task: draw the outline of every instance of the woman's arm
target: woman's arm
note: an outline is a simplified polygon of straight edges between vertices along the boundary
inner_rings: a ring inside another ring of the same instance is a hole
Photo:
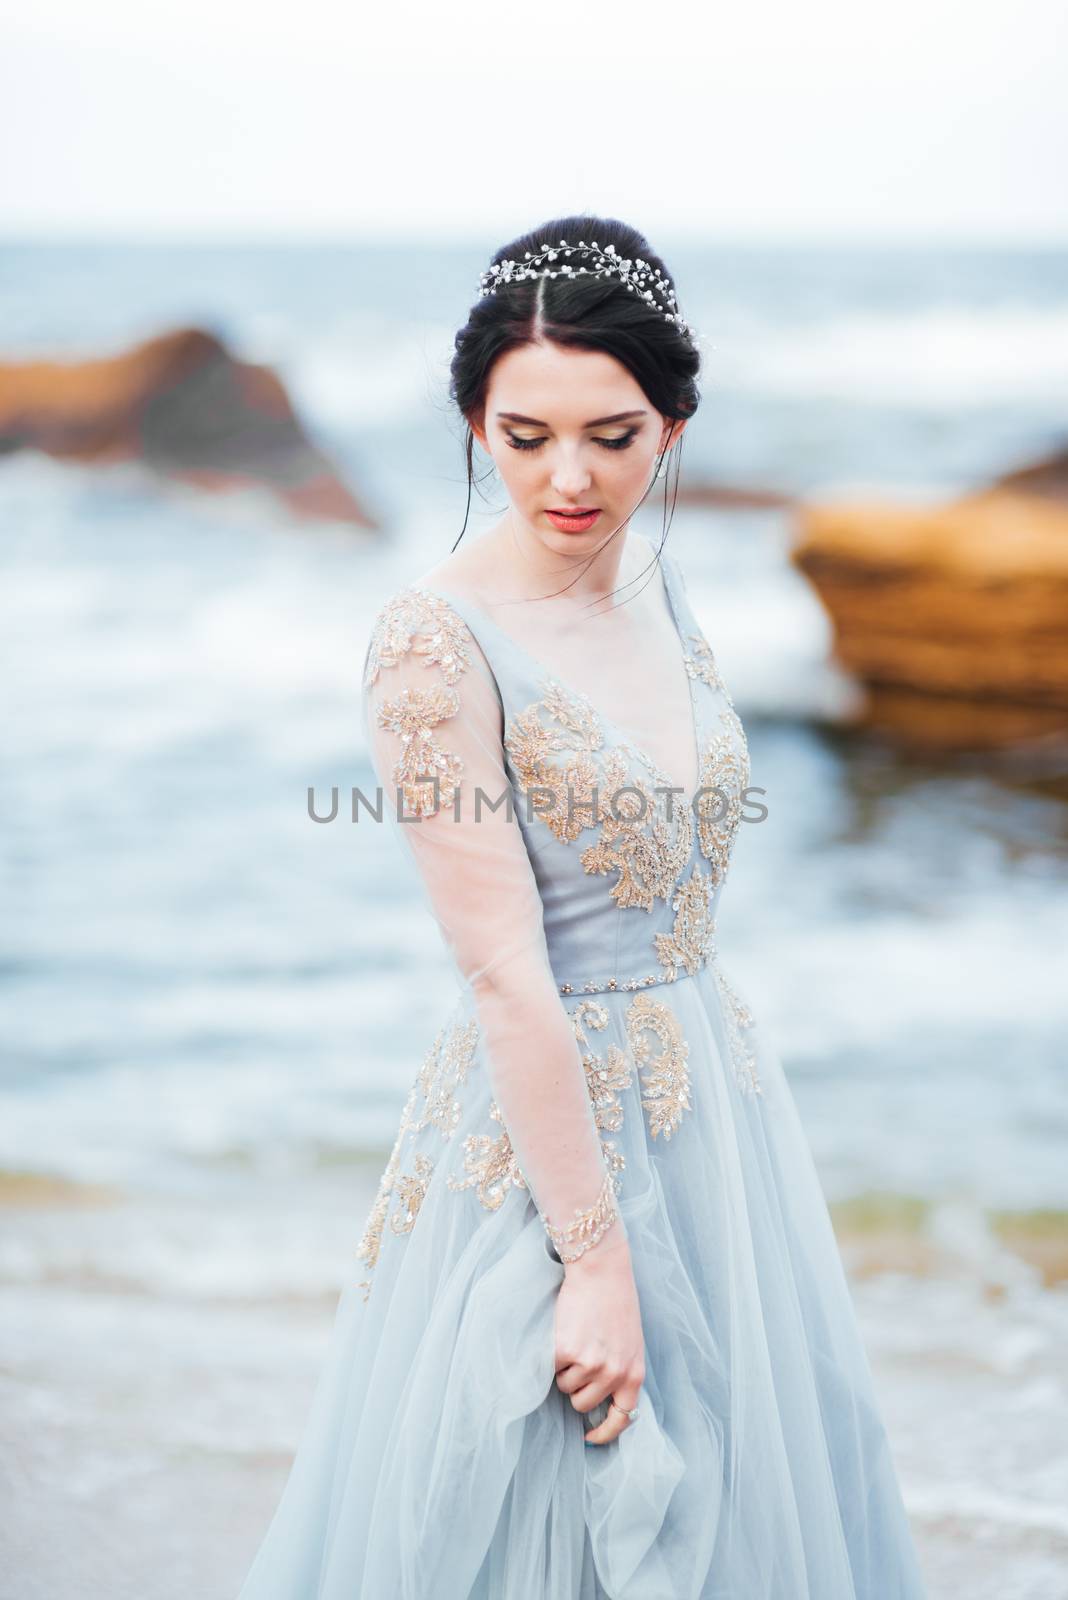
[[[364,666],[363,725],[385,812],[410,854],[461,981],[473,994],[491,1088],[521,1173],[562,1260],[578,1260],[600,1243],[625,1245],[625,1232],[594,1119],[581,1053],[549,965],[538,888],[519,824],[510,808],[500,699],[493,674],[465,622],[441,599],[409,588],[392,597],[376,618]]]

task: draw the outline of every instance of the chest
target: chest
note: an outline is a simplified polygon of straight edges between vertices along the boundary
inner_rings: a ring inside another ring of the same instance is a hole
[[[697,783],[681,795],[675,775],[660,771],[650,752],[606,720],[590,702],[556,679],[546,677],[537,687],[537,693],[506,715],[505,742],[518,809],[530,854],[560,897],[566,884],[577,888],[583,877],[612,879],[609,895],[618,907],[637,907],[649,913],[660,900],[668,907],[686,879],[694,902],[674,907],[684,924],[697,913],[707,916],[726,872],[749,781],[748,753],[743,728],[723,690],[696,677],[691,680],[695,710],[691,741],[697,757]],[[545,854],[546,831],[566,850]],[[581,904],[590,897],[578,890]]]
[[[636,622],[623,606],[617,614],[583,622],[582,629],[546,630],[519,641],[496,632],[506,660],[501,678],[508,684],[507,713],[530,724],[540,704],[543,720],[555,722],[562,749],[573,749],[578,742],[592,755],[623,744],[659,779],[692,795],[698,785],[700,709],[696,692],[701,687],[693,659],[672,617]],[[556,686],[550,714],[546,696],[550,686]],[[570,725],[570,740],[562,731]]]

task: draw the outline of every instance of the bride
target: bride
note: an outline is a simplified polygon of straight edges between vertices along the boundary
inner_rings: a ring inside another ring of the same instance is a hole
[[[497,251],[455,344],[451,393],[466,423],[469,498],[476,441],[489,456],[509,502],[497,526],[384,600],[372,626],[363,668],[363,724],[377,785],[360,821],[389,819],[454,962],[459,994],[419,1062],[338,1309],[333,1339],[291,1475],[238,1600],[919,1600],[924,1587],[827,1207],[776,1048],[725,971],[717,943],[720,900],[740,823],[762,816],[743,728],[674,558],[629,530],[629,518],[678,458],[685,426],[698,407],[699,348],[662,261],[640,234],[617,219],[559,218]]]

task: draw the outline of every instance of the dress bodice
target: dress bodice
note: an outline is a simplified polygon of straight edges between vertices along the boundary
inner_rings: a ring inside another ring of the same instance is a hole
[[[712,651],[689,606],[682,577],[672,556],[660,555],[663,581],[689,684],[689,703],[700,788],[690,796],[663,771],[630,733],[602,713],[581,688],[563,680],[464,595],[443,587],[414,586],[408,593],[448,606],[469,630],[494,674],[503,715],[505,763],[514,809],[538,883],[549,959],[561,994],[640,989],[694,973],[715,953],[715,919],[750,774],[746,738]]]

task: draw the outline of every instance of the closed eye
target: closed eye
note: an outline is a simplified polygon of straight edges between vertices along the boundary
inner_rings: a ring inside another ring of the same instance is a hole
[[[632,429],[625,434],[613,439],[601,438],[595,438],[594,442],[609,450],[621,450],[629,447],[638,433],[639,429]],[[541,447],[546,441],[546,436],[532,439],[524,439],[506,431],[506,438],[509,445],[518,450],[535,450]]]

